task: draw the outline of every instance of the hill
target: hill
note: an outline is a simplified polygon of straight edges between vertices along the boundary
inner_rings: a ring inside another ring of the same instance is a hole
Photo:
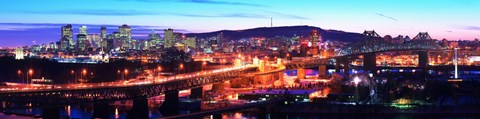
[[[291,37],[295,35],[307,37],[312,30],[318,30],[321,35],[324,41],[335,41],[352,42],[362,37],[362,34],[357,33],[347,32],[336,30],[325,30],[321,28],[317,27],[309,26],[282,26],[280,27],[263,27],[241,30],[223,30],[211,32],[203,33],[189,33],[184,35],[190,37],[205,38],[217,36],[218,34],[222,33],[226,39],[232,40],[236,40],[244,38],[258,37],[262,37],[271,38],[277,36]]]

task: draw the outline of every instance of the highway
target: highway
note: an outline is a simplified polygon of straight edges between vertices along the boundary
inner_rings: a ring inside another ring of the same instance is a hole
[[[172,76],[158,76],[146,78],[141,81],[139,77],[125,81],[108,82],[96,83],[92,83],[70,84],[61,84],[55,85],[45,84],[47,85],[41,84],[32,84],[28,85],[24,84],[16,85],[4,86],[0,87],[0,93],[14,93],[27,92],[48,91],[52,91],[52,92],[56,91],[77,90],[89,89],[112,88],[129,87],[147,85],[152,85],[165,83],[194,78],[209,76],[227,72],[234,71],[239,71],[258,67],[257,66],[251,65],[246,65],[242,66],[235,67],[231,66],[223,68],[210,70],[201,71],[190,73],[180,74]]]

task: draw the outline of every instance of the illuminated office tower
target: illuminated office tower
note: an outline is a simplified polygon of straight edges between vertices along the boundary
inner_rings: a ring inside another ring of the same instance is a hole
[[[58,48],[58,46],[54,43],[56,42],[50,42],[49,44],[49,48],[52,50],[57,50]]]
[[[61,33],[60,46],[60,50],[62,51],[66,51],[70,49],[74,49],[72,47],[74,43],[73,42],[73,34],[72,25],[70,24],[65,25],[67,26],[62,26],[61,29]]]
[[[122,47],[126,49],[130,49],[132,46],[131,41],[132,43],[131,38],[131,27],[125,24],[121,25],[123,26],[119,26],[118,30],[120,38],[120,41],[123,42],[122,45]]]
[[[316,30],[312,30],[312,32],[310,34],[310,42],[312,42],[312,46],[314,47],[318,47],[320,44],[322,40],[320,35],[318,31]]]
[[[169,48],[173,46],[175,44],[173,32],[173,29],[172,29],[168,28],[170,29],[165,29],[164,32],[164,48]]]
[[[24,59],[24,52],[22,47],[19,47],[15,49],[15,58],[16,60],[20,60]]]
[[[100,36],[102,40],[108,38],[106,37],[107,35],[107,28],[104,26],[103,25],[100,29]]]
[[[148,37],[150,41],[150,45],[152,46],[156,46],[162,44],[160,43],[164,44],[161,42],[161,35],[154,32],[154,30],[152,30],[150,34],[149,33]]]
[[[87,39],[87,35],[83,34],[78,34],[77,37],[77,43],[76,48],[77,46],[77,52],[81,54],[85,52],[88,46],[87,45],[87,41],[88,43]]]
[[[87,42],[88,40],[91,44],[91,47],[95,49],[98,48],[102,47],[101,46],[102,39],[99,35],[95,34],[88,34],[87,37]]]
[[[123,46],[123,42],[120,38],[120,33],[118,32],[113,32],[112,35],[113,39],[112,40],[112,45],[113,47],[111,48],[115,49],[120,48]]]
[[[79,29],[79,34],[82,34],[87,35],[87,26],[80,26]]]

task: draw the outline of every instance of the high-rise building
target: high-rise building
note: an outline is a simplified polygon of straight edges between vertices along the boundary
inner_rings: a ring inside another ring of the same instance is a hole
[[[82,34],[87,35],[87,26],[80,26],[79,29],[79,34]]]
[[[15,58],[16,60],[20,60],[24,59],[24,53],[23,48],[19,47],[15,49]]]
[[[320,35],[317,30],[312,30],[312,32],[310,34],[310,41],[308,42],[311,42],[313,47],[318,47],[321,43],[322,40]]]
[[[165,29],[164,32],[164,48],[169,48],[173,46],[174,46],[175,42],[174,36],[173,33],[173,29],[172,29],[168,28],[170,29]]]
[[[120,38],[120,33],[118,32],[113,32],[112,34],[113,38],[112,41],[113,45],[112,43],[113,49],[122,48],[123,46],[123,42]]]
[[[95,34],[88,34],[87,37],[87,41],[90,41],[92,48],[97,49],[95,48],[100,48],[101,46],[102,39],[99,35]]]
[[[72,37],[73,35],[72,25],[71,24],[67,24],[67,25],[61,27],[61,37],[68,36],[68,37]]]
[[[68,39],[71,39],[67,37],[63,37],[62,39],[61,37],[60,44],[60,51],[67,51],[72,48],[70,47],[72,46],[70,42],[71,41],[73,41]]]
[[[222,48],[223,46],[224,39],[223,32],[219,33],[221,34],[218,34],[216,43],[217,43],[218,48]]]
[[[148,39],[150,42],[150,46],[156,46],[164,43],[162,42],[161,38],[161,35],[156,33],[152,30],[152,31],[148,36],[149,39]]]
[[[67,26],[62,26],[61,29],[61,33],[60,46],[60,50],[62,51],[66,51],[70,49],[72,49],[73,43],[74,45],[73,40],[73,34],[72,25],[70,24],[65,25]]]
[[[58,48],[58,46],[54,43],[56,42],[50,42],[49,44],[49,48],[52,50],[57,50]]]
[[[85,52],[88,47],[87,44],[88,40],[87,42],[87,35],[83,34],[78,34],[77,37],[77,43],[76,48],[77,46],[77,52],[81,54]]]
[[[123,42],[122,44],[122,48],[128,49],[132,48],[131,33],[131,27],[125,24],[121,25],[123,26],[119,26],[118,30],[121,42]]]
[[[107,37],[106,38],[107,34],[107,28],[104,26],[103,25],[100,29],[100,35],[101,39],[106,39]]]
[[[123,26],[119,26],[118,33],[119,31],[120,37],[126,37],[127,39],[131,39],[131,27],[125,24],[121,25]]]

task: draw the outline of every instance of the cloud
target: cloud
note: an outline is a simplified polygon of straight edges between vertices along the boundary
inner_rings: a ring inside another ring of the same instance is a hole
[[[237,2],[229,2],[225,1],[211,0],[178,0],[178,1],[182,2],[195,3],[206,4],[210,4],[227,5],[231,5],[246,6],[261,7],[265,7],[264,5],[254,4],[249,3]]]
[[[192,17],[207,18],[226,17],[224,18],[270,18],[264,15],[257,14],[243,13],[231,13],[215,15],[210,15],[208,14],[204,15],[200,14],[193,14],[177,13],[165,13],[168,15],[172,15],[188,17]]]
[[[453,26],[458,29],[471,30],[475,30],[479,31],[480,30],[480,26],[476,26],[462,25],[456,25],[458,26]]]
[[[375,13],[380,16],[391,20],[399,22],[398,21],[398,20],[392,17],[384,15],[385,14]]]
[[[270,18],[264,15],[247,13],[235,13],[215,14],[212,15],[208,14],[204,15],[200,14],[198,14],[180,13],[166,12],[142,11],[134,10],[101,10],[81,9],[75,9],[77,10],[72,10],[52,11],[22,11],[22,13],[41,14],[69,14],[84,15],[105,16],[128,16],[149,15],[170,15],[188,17],[200,17],[209,18],[220,17],[239,18]],[[275,14],[279,15],[283,14],[277,13]],[[297,17],[292,17],[295,18],[299,18]]]
[[[157,12],[143,11],[124,9],[125,10],[118,9],[120,10],[106,9],[95,10],[93,9],[73,9],[69,10],[53,11],[22,11],[23,13],[40,14],[69,14],[88,15],[107,16],[129,16],[148,15],[159,15],[164,13]]]
[[[307,20],[311,18],[308,18],[296,15],[289,14],[277,12],[272,11],[268,11],[264,10],[264,12],[272,14],[274,16],[280,17],[283,18],[298,19],[300,19]]]
[[[264,5],[256,4],[240,2],[233,2],[217,0],[119,0],[122,1],[130,1],[147,2],[163,2],[168,1],[179,2],[188,3],[205,4],[222,5],[226,5],[243,6],[260,7],[267,7]]]
[[[447,32],[452,33],[454,31],[444,31]]]

